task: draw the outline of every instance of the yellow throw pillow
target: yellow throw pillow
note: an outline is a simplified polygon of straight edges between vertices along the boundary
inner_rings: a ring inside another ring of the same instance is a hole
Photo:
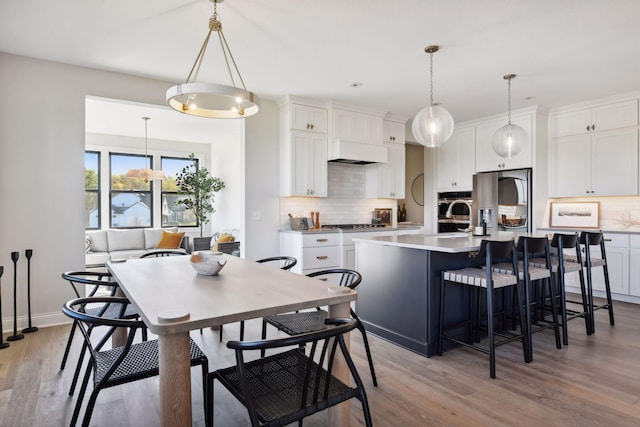
[[[156,249],[177,249],[179,248],[185,232],[168,232],[162,229],[162,235],[160,240],[156,246]]]

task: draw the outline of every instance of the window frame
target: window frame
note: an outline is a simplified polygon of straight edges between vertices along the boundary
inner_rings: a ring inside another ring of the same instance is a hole
[[[113,157],[116,156],[147,159],[148,165],[153,165],[153,155],[122,152],[117,152],[109,151],[109,176],[108,180],[109,186],[109,193],[108,197],[109,203],[109,229],[126,229],[149,228],[154,228],[154,189],[153,180],[148,182],[148,190],[113,190]],[[114,192],[118,194],[148,193],[149,197],[149,225],[121,226],[113,226],[113,219],[114,216],[112,207],[113,203]]]
[[[102,205],[101,201],[102,197],[101,184],[102,179],[101,166],[101,151],[91,150],[85,150],[85,172],[86,174],[87,167],[86,158],[87,154],[94,154],[97,158],[96,167],[97,181],[97,185],[95,189],[87,189],[85,180],[85,209],[88,209],[87,202],[87,193],[91,193],[95,194],[97,202],[97,227],[90,227],[90,218],[86,218],[85,230],[100,230],[102,223]],[[89,217],[89,212],[85,212],[86,213]]]
[[[160,215],[161,227],[168,227],[193,228],[199,228],[200,226],[199,221],[196,217],[195,225],[186,225],[182,224],[176,225],[164,225],[164,219],[162,215],[162,205],[164,201],[165,194],[168,194],[178,196],[180,192],[176,191],[164,191],[164,180],[161,184],[160,199]],[[161,169],[163,166],[163,162],[165,159],[170,160],[186,160],[188,164],[191,162],[195,162],[196,169],[199,169],[200,162],[198,158],[193,159],[193,160],[188,157],[172,156],[161,156],[160,161]]]

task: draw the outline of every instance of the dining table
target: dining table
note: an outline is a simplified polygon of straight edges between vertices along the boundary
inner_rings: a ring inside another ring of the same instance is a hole
[[[159,352],[159,389],[162,426],[192,426],[190,357],[190,331],[282,313],[322,306],[328,306],[329,317],[350,317],[350,303],[356,300],[357,292],[347,288],[340,289],[326,282],[230,255],[221,255],[227,263],[219,274],[211,276],[198,274],[190,263],[190,256],[180,256],[107,261],[107,268],[119,285],[122,291],[136,309],[149,330],[158,336]],[[328,408],[328,426],[349,426],[349,403]],[[343,358],[337,355],[332,373],[346,384],[350,381],[348,366]],[[345,341],[349,346],[349,337],[345,335]]]

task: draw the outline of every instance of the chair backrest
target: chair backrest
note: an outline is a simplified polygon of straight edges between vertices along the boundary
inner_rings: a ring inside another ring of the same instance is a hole
[[[298,349],[301,355],[308,358],[305,369],[303,393],[298,410],[302,408],[306,410],[321,399],[325,400],[329,392],[330,381],[328,376],[332,371],[335,355],[338,345],[358,389],[364,390],[363,384],[352,360],[344,340],[344,334],[353,330],[357,324],[355,320],[345,318],[335,319],[327,318],[324,323],[334,326],[314,332],[275,339],[255,341],[228,341],[227,347],[235,350],[240,383],[245,403],[253,425],[259,425],[257,418],[256,404],[253,400],[249,391],[249,380],[260,373],[246,371],[243,351],[270,349],[311,344],[306,356],[303,350]],[[308,415],[333,404],[330,403],[321,407],[316,407],[306,415]],[[326,373],[320,369],[326,365]],[[297,408],[291,408],[292,412]]]
[[[308,273],[306,276],[328,281],[329,282],[338,284],[340,286],[346,286],[354,290],[362,281],[362,277],[360,273],[354,270],[346,269],[329,269]]]
[[[110,273],[105,272],[83,271],[71,271],[62,273],[62,278],[69,281],[75,293],[78,298],[85,296],[85,291],[81,293],[78,285],[83,285],[92,287],[86,295],[92,297],[98,290],[100,286],[104,286],[110,288],[110,292],[111,296],[115,295],[118,285],[116,281],[114,281]]]
[[[178,256],[187,255],[187,253],[185,252],[174,250],[153,250],[155,251],[148,252],[139,256],[139,258],[155,257],[159,257]]]
[[[127,298],[115,297],[86,297],[70,300],[63,305],[62,310],[65,315],[75,320],[84,338],[91,355],[91,368],[96,369],[96,361],[100,351],[104,345],[109,339],[117,328],[128,328],[128,335],[124,346],[120,347],[120,352],[114,360],[104,376],[102,382],[106,382],[124,359],[133,342],[137,329],[144,327],[142,320],[124,318],[127,308],[130,303]],[[90,338],[90,332],[96,326],[104,326],[108,328],[104,336],[97,342]],[[100,312],[96,316],[85,314],[85,308],[89,305],[102,305]]]
[[[293,257],[289,256],[275,256],[277,257],[272,257],[258,260],[255,262],[260,263],[278,263],[280,269],[288,271],[297,264],[297,259]]]
[[[519,236],[516,246],[516,251],[520,253],[525,253],[526,251],[529,255],[538,254],[545,254],[548,250],[548,237],[541,237]]]
[[[555,233],[552,237],[551,243],[551,247],[558,248],[562,247],[564,249],[575,248],[578,241],[578,233],[571,234],[567,234]]]
[[[604,238],[602,232],[592,232],[582,231],[580,234],[580,243],[584,245],[600,245]]]

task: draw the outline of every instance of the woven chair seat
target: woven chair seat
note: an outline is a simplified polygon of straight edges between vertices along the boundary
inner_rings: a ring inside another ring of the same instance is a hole
[[[330,374],[311,360],[300,349],[295,349],[263,358],[246,363],[249,392],[256,406],[256,411],[261,422],[272,426],[284,426],[313,413],[354,397],[358,397],[360,393],[356,388],[352,389]],[[228,388],[240,401],[244,403],[238,368],[233,366],[228,368],[216,371],[216,378]],[[319,379],[319,387],[310,387],[309,384],[315,384]],[[328,394],[324,394],[328,381]],[[311,380],[304,378],[310,373]],[[276,419],[278,423],[268,424]],[[306,400],[302,400],[306,390]],[[317,394],[317,402],[313,402]]]
[[[108,380],[110,385],[120,384],[158,375],[159,369],[158,340],[154,340],[134,344],[130,347],[129,351],[122,362]],[[114,349],[101,351],[96,354],[96,362],[94,379],[94,383],[100,382],[105,376],[108,370],[120,354],[122,350],[122,346]],[[205,356],[198,346],[190,339],[191,366],[197,366]]]
[[[135,308],[131,305],[127,305],[124,315],[121,317],[119,312],[120,308],[116,305],[109,305],[103,315],[100,314],[103,307],[102,305],[97,307],[88,307],[85,309],[85,313],[91,316],[106,318],[110,318],[114,319],[121,318],[130,319],[139,317],[139,315]]]
[[[545,278],[549,278],[551,275],[550,271],[545,266],[547,261],[543,261],[542,267],[536,267],[529,263],[529,279],[533,281],[540,280]],[[511,263],[497,263],[499,264],[494,264],[492,270],[499,273],[504,274],[513,275],[513,267]],[[518,272],[519,280],[524,280],[524,263],[519,261],[518,266]]]
[[[581,266],[576,263],[578,262],[565,262],[564,267],[565,273],[579,271]],[[543,258],[531,258],[530,261],[530,265],[536,267],[545,268],[546,264],[546,260]],[[556,257],[551,257],[552,272],[557,274],[559,266],[559,259]]]
[[[478,268],[466,268],[462,269],[443,272],[443,278],[447,281],[459,283],[486,288],[487,286],[487,281],[486,270]],[[492,274],[493,283],[493,287],[497,289],[503,287],[517,284],[517,278],[512,274],[505,274],[496,272]]]
[[[593,258],[592,256],[591,261],[591,265],[594,267],[598,267],[606,265],[606,261],[604,259],[598,258]],[[573,263],[578,263],[578,259],[577,256],[569,255],[565,255],[564,258],[567,261]],[[582,262],[583,267],[585,264],[585,260],[583,257]]]
[[[289,335],[294,335],[321,330],[326,328],[324,321],[328,316],[328,312],[324,310],[315,310],[296,313],[291,313],[267,316],[263,319],[268,323]]]

